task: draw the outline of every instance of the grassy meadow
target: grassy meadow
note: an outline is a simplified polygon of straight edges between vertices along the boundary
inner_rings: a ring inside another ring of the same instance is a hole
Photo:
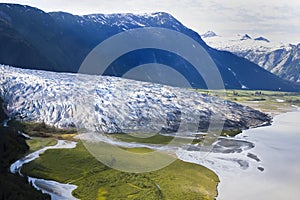
[[[275,113],[275,114],[293,110],[292,105],[300,106],[300,93],[289,92],[271,91],[246,90],[195,90],[198,92],[215,96],[219,96],[227,100],[232,101],[243,104],[262,111],[263,112],[271,113]]]
[[[188,163],[178,160],[164,168],[153,172],[143,173],[132,173],[122,172],[108,167],[97,160],[86,150],[83,144],[80,141],[75,149],[66,149],[62,150],[58,149],[48,151],[38,159],[24,166],[22,170],[24,174],[36,177],[55,180],[64,183],[71,183],[79,186],[73,193],[74,196],[83,200],[89,200],[140,199],[152,200],[162,199],[185,199],[189,200],[202,199],[214,199],[217,194],[217,185],[219,181],[215,173],[208,169],[199,165]],[[149,151],[149,149],[143,148],[126,149],[138,153],[144,153]]]

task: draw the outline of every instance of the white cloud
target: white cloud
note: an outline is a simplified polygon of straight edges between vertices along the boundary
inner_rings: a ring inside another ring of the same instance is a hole
[[[285,1],[279,0],[215,0],[179,0],[175,1],[169,0],[148,0],[144,1],[138,0],[111,0],[107,1],[93,0],[8,0],[4,2],[27,4],[40,8],[46,11],[56,11],[60,10],[77,14],[102,13],[130,12],[139,13],[161,11],[169,12],[186,25],[201,33],[211,29],[221,34],[225,34],[248,33],[252,34],[263,35],[272,39],[291,42],[299,42],[300,38],[295,38],[295,35],[300,35],[300,0],[294,0]]]

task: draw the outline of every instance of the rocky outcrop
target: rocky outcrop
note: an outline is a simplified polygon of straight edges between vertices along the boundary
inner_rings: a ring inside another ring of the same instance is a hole
[[[6,115],[4,111],[4,107],[2,99],[0,97],[0,123],[4,120],[5,120],[7,116]]]

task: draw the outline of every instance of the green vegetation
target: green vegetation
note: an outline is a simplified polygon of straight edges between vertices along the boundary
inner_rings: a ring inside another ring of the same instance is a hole
[[[233,137],[243,132],[241,131],[243,130],[223,130],[221,134],[221,136],[228,136]]]
[[[79,186],[73,193],[74,196],[83,200],[92,200],[96,199],[100,200],[129,199],[145,199],[149,200],[154,199],[185,199],[189,200],[200,199],[213,199],[217,194],[216,188],[219,181],[216,175],[208,169],[199,165],[188,163],[178,160],[166,167],[157,171],[146,173],[137,174],[133,173],[127,173],[112,169],[97,161],[85,148],[80,141],[75,149],[66,149],[62,150],[58,149],[53,150],[49,150],[38,159],[24,166],[22,170],[23,173],[34,177],[38,177],[46,179],[52,179],[64,183],[71,183]],[[137,153],[143,153],[152,151],[146,148],[134,148],[126,150]]]
[[[145,133],[137,133],[137,135],[135,138],[133,135],[125,134],[114,134],[108,135],[108,137],[112,137],[118,140],[126,142],[138,143],[147,144],[158,144],[165,145],[170,144],[171,141],[173,145],[187,144],[188,143],[197,144],[201,142],[205,139],[205,136],[203,135],[196,135],[194,139],[182,138],[177,137],[176,140],[174,136],[168,135],[163,135],[159,133],[157,133],[157,134],[147,138],[145,137],[139,137],[139,134],[147,134]]]
[[[295,99],[300,100],[300,93],[281,92],[269,91],[260,91],[240,90],[237,91],[233,90],[227,90],[226,93],[226,98],[229,100],[242,102],[245,101],[256,101],[263,102],[276,103],[293,102],[290,100]],[[282,100],[285,102],[278,102],[278,100]]]
[[[73,135],[78,132],[76,128],[74,128],[62,129],[47,125],[43,122],[39,123],[40,122],[28,122],[13,120],[12,120],[8,122],[8,125],[22,131],[27,134],[33,137],[62,137],[62,135]]]
[[[7,127],[0,127],[0,199],[15,200],[30,200],[34,199],[37,200],[41,200],[50,199],[49,195],[45,195],[36,190],[29,184],[28,185],[27,179],[18,175],[11,174],[9,171],[9,168],[11,164],[22,157],[27,153],[29,148],[26,143],[24,138],[20,135],[14,129]]]
[[[228,100],[237,102],[260,110],[264,112],[284,112],[291,109],[291,105],[300,106],[300,93],[287,92],[269,91],[264,91],[242,90],[216,90],[212,91],[202,90],[196,90],[201,93],[208,94],[221,97]]]
[[[191,142],[191,139],[181,138],[176,138],[175,142],[174,140],[173,142],[174,136],[168,135],[163,135],[158,133],[158,134],[152,136],[147,138],[145,137],[134,137],[134,135],[124,134],[112,134],[107,136],[110,137],[117,139],[121,141],[128,142],[140,143],[147,144],[160,144],[165,145],[170,143],[172,140],[172,144],[184,144],[188,143],[197,144],[203,142],[206,137],[205,134],[196,134],[194,139]],[[221,136],[230,136],[232,137],[242,132],[241,130],[223,130],[221,134]],[[139,134],[143,134],[141,133],[136,133]]]
[[[29,140],[26,140],[27,145],[30,147],[30,152],[33,152],[48,146],[52,146],[57,144],[57,140],[53,138],[40,138],[36,137]]]
[[[135,137],[129,134],[112,134],[111,137],[112,137],[125,142],[133,142],[137,143],[152,144],[167,144],[171,142],[174,138],[175,137],[169,136],[158,134],[156,134],[150,137],[138,137],[140,136]],[[144,133],[137,133],[137,135],[142,134]]]

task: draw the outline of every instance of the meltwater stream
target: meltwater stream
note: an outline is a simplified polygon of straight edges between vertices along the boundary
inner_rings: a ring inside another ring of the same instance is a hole
[[[77,187],[76,185],[68,184],[63,184],[55,181],[49,180],[40,179],[31,177],[28,177],[28,181],[32,183],[33,186],[37,189],[42,191],[42,192],[50,195],[52,200],[75,200],[76,198],[72,196],[72,191],[76,189]],[[58,140],[57,144],[53,146],[49,146],[34,152],[17,161],[10,166],[10,171],[15,174],[17,173],[21,176],[23,176],[21,172],[21,169],[23,165],[32,161],[40,157],[40,155],[44,153],[46,150],[53,149],[66,149],[75,148],[76,146],[76,142],[72,142],[63,140]]]
[[[300,161],[299,157],[300,147],[300,111],[281,114],[275,117],[271,126],[255,128],[247,130],[233,138],[219,138],[211,152],[205,157],[198,151],[202,150],[195,145],[185,148],[178,147],[169,149],[176,152],[178,158],[184,161],[200,164],[216,172],[220,179],[220,183],[218,187],[218,200],[253,200],[284,199],[297,200],[300,196]],[[57,182],[29,177],[29,181],[31,181],[35,187],[51,195],[52,199],[75,199],[71,193],[78,186],[67,184],[62,184]],[[39,150],[12,164],[10,169],[12,173],[19,173],[21,176],[20,170],[23,164],[30,162],[35,159],[41,154],[48,149],[63,148],[75,148],[76,142],[69,142],[60,140],[57,145]],[[111,141],[102,139],[106,142],[117,146],[136,147],[145,147],[153,149],[161,149],[161,147],[155,145],[151,145]],[[95,139],[85,136],[83,140],[93,140]]]

